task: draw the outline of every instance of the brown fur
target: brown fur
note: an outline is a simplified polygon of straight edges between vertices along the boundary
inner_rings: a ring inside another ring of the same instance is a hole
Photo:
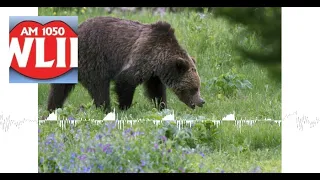
[[[195,105],[202,106],[204,101],[200,96],[200,79],[196,69],[195,60],[189,56],[187,52],[180,46],[174,34],[174,30],[169,23],[161,21],[151,24],[143,24],[139,22],[110,17],[95,17],[86,21],[80,25],[78,29],[79,45],[79,81],[88,91],[97,107],[103,106],[106,111],[110,111],[110,102],[109,87],[110,81],[115,81],[115,90],[118,96],[119,104],[120,109],[124,110],[130,108],[134,93],[136,87],[143,83],[146,89],[147,96],[154,101],[159,108],[162,109],[167,107],[166,91],[166,87],[171,88],[179,98],[182,101],[190,107],[195,109]],[[75,85],[76,84],[52,84],[48,101],[48,110],[50,111],[62,107],[65,100]]]

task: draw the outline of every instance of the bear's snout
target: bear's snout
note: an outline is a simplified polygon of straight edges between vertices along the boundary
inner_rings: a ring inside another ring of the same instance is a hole
[[[200,102],[198,104],[199,107],[201,107],[205,104],[205,100],[201,98],[200,97]]]
[[[200,98],[199,101],[194,105],[197,105],[199,107],[203,107],[203,106],[205,103],[204,99]]]
[[[189,106],[190,108],[194,109],[197,107],[195,106],[202,107],[203,107],[204,103],[205,105],[205,100],[201,98],[199,100],[195,102],[191,102]]]

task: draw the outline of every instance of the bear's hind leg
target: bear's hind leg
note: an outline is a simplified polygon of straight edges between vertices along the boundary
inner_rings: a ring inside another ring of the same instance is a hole
[[[167,108],[166,92],[166,88],[165,86],[158,77],[152,77],[147,81],[144,83],[145,87],[147,96],[155,103],[155,107],[159,109],[160,110]]]
[[[51,113],[58,108],[62,108],[63,105],[66,99],[73,88],[74,88],[75,84],[51,84],[50,89],[48,101],[47,108],[47,110]]]

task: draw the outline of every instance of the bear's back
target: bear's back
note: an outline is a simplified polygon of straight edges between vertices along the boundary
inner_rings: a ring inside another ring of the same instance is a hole
[[[87,20],[80,24],[78,28],[78,33],[80,37],[84,32],[87,36],[88,34],[89,33],[98,32],[102,34],[110,34],[110,33],[114,35],[124,35],[128,34],[133,35],[138,33],[141,28],[149,26],[147,24],[143,24],[139,22],[117,18],[111,17],[95,17],[93,18],[87,19]]]
[[[97,75],[102,77],[106,75],[106,73],[114,75],[118,73],[126,63],[128,63],[130,54],[133,47],[138,38],[139,38],[142,31],[146,31],[151,26],[146,24],[142,24],[136,21],[126,20],[118,18],[110,17],[97,17],[88,19],[79,25],[78,29],[79,47],[79,69],[86,69],[87,73],[91,73],[104,72]],[[86,75],[80,75],[81,77]]]

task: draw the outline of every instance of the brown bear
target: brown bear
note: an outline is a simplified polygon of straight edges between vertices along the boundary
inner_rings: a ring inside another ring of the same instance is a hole
[[[78,26],[78,60],[79,72],[78,79],[81,84],[86,88],[93,99],[96,107],[102,107],[106,112],[110,111],[110,100],[109,89],[111,80],[115,82],[115,90],[117,94],[119,103],[119,109],[124,110],[130,108],[135,90],[137,86],[143,83],[145,87],[147,96],[155,102],[156,107],[160,109],[167,108],[166,91],[166,87],[172,89],[179,99],[188,106],[193,109],[197,106],[201,107],[205,102],[200,95],[200,79],[196,69],[195,60],[189,56],[187,52],[180,46],[174,34],[174,30],[169,23],[161,21],[151,24],[143,24],[136,21],[127,20],[111,17],[95,17],[87,20]],[[47,110],[51,112],[56,109],[62,107],[67,97],[76,84],[51,84],[50,94],[49,94]]]

